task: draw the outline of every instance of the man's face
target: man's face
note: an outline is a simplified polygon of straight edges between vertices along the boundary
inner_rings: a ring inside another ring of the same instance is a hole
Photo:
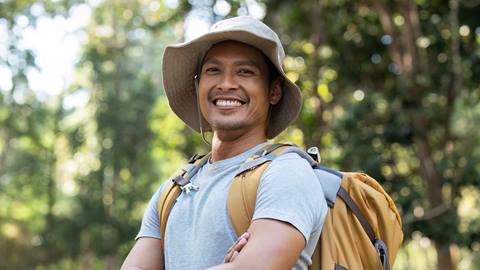
[[[281,96],[280,84],[276,81],[269,86],[269,71],[265,57],[258,49],[239,42],[227,41],[213,46],[206,55],[201,69],[199,87],[199,101],[202,114],[214,131],[243,131],[247,132],[254,129],[258,129],[265,132],[267,126],[269,106],[277,103]]]

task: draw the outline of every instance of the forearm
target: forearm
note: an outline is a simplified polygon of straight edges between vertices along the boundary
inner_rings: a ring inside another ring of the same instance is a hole
[[[209,270],[241,270],[245,269],[254,270],[258,270],[273,269],[271,268],[270,268],[264,264],[259,262],[260,261],[255,261],[252,257],[252,260],[247,260],[250,258],[242,258],[229,263],[225,263],[206,269]]]
[[[139,265],[138,266],[134,265],[125,265],[125,262],[120,269],[121,270],[155,270],[164,269],[163,264],[163,263],[157,264],[153,266],[141,265],[144,263],[139,263]]]
[[[242,269],[237,267],[233,264],[235,263],[226,263],[219,265],[206,269],[209,270],[231,270]]]
[[[137,240],[137,241],[125,260],[120,270],[156,270],[164,268],[163,259],[163,253],[160,240],[154,238],[144,237]]]
[[[232,262],[222,264],[208,269],[211,270],[237,270],[242,269],[257,270],[288,270],[292,268],[297,260],[300,253],[304,247],[305,241],[301,233],[289,224],[276,220],[260,219],[253,222],[249,229],[250,237],[248,242]]]
[[[155,270],[164,269],[163,264],[158,266],[161,268],[147,266],[141,266],[125,265],[121,265],[123,266],[119,269],[122,270]]]
[[[272,264],[274,259],[269,260],[264,258],[262,259],[263,256],[255,256],[255,257],[246,255],[248,256],[240,256],[232,262],[228,263],[224,263],[207,269],[208,270],[241,270],[245,269],[254,270],[288,270],[292,268],[286,264],[281,266],[277,264]]]

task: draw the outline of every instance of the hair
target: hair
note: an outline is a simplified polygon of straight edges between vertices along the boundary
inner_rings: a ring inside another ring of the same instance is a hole
[[[268,71],[268,81],[270,85],[275,79],[276,79],[280,77],[279,71],[277,69],[271,60],[262,52],[261,52],[264,57],[265,61],[267,65]]]

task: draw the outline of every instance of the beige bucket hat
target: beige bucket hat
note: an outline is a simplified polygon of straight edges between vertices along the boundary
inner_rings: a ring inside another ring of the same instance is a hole
[[[299,87],[287,78],[282,68],[282,64],[285,54],[280,40],[275,32],[262,22],[249,16],[241,16],[220,21],[213,25],[209,32],[188,42],[168,46],[165,50],[162,63],[164,88],[171,108],[188,126],[198,132],[212,130],[204,118],[199,116],[195,86],[195,76],[200,69],[201,62],[207,51],[214,45],[220,42],[228,40],[238,41],[255,47],[264,53],[271,61],[278,71],[279,75],[283,78],[282,87],[282,97],[279,103],[272,107],[267,133],[267,138],[274,138],[296,119],[300,111],[302,103],[301,93]],[[200,127],[200,118],[202,122]]]

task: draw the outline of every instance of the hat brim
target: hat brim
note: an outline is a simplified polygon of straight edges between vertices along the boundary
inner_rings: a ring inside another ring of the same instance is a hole
[[[297,118],[301,108],[302,102],[301,93],[299,87],[287,78],[281,67],[280,57],[278,57],[277,46],[275,41],[258,36],[250,32],[238,30],[212,32],[185,43],[168,46],[164,53],[162,66],[164,89],[168,99],[171,109],[191,128],[200,133],[200,121],[202,121],[203,132],[212,130],[204,118],[199,116],[196,92],[195,91],[195,76],[203,58],[207,51],[214,45],[222,41],[231,40],[241,42],[255,47],[264,53],[272,62],[277,69],[280,76],[283,77],[282,86],[282,97],[279,103],[272,107],[269,123],[267,129],[267,138],[270,139],[275,137],[285,129]]]

